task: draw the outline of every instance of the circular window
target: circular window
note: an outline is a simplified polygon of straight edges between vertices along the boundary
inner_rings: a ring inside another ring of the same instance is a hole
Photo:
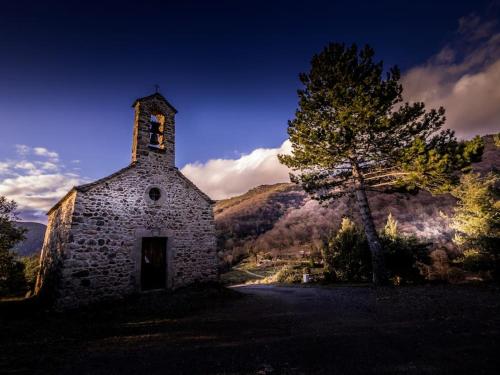
[[[159,200],[161,196],[161,192],[160,189],[156,188],[151,188],[149,191],[149,195],[150,199],[154,201],[158,201]]]

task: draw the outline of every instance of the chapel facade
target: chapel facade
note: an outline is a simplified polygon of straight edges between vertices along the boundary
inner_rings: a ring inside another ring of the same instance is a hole
[[[193,283],[216,280],[218,276],[213,201],[201,191],[175,167],[175,119],[176,109],[159,93],[135,100],[133,107],[135,111],[132,147],[132,161],[130,165],[109,176],[88,184],[74,187],[48,212],[48,223],[41,255],[41,268],[37,279],[36,292],[40,297],[49,299],[58,309],[73,308],[94,302],[122,297],[130,294],[159,289],[173,289]]]

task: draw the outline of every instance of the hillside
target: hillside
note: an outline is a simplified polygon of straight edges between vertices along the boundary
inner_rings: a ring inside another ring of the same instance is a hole
[[[227,263],[237,261],[242,255],[254,250],[268,252],[274,255],[296,254],[300,251],[310,252],[317,250],[324,238],[333,230],[337,228],[343,216],[350,216],[359,222],[355,202],[346,197],[335,201],[328,206],[322,206],[312,200],[297,185],[283,183],[257,187],[242,195],[217,202],[215,209],[215,217],[218,236],[219,255]],[[422,191],[415,194],[391,193],[370,193],[369,198],[376,225],[381,228],[390,212],[398,220],[400,229],[406,233],[430,240],[437,246],[444,246],[451,249],[451,231],[448,226],[447,220],[442,214],[451,214],[456,201],[449,195],[433,196],[429,193]],[[494,144],[492,136],[485,136],[485,148],[482,161],[473,165],[475,171],[483,173],[493,170],[500,170],[500,151]]]
[[[46,225],[40,223],[32,222],[16,222],[15,225],[22,228],[27,229],[27,231],[25,234],[25,240],[17,244],[14,249],[19,256],[28,256],[40,251],[42,247],[45,233]]]
[[[318,247],[324,237],[338,226],[342,216],[349,215],[358,220],[354,203],[346,198],[340,199],[325,207],[312,200],[298,186],[288,183],[281,183],[272,185],[265,185],[254,188],[242,195],[223,200],[217,202],[214,209],[217,232],[219,254],[224,261],[230,263],[237,260],[243,255],[254,249],[274,253],[286,254],[301,251],[311,251]],[[433,240],[437,246],[450,246],[451,234],[446,220],[441,213],[450,214],[455,202],[450,195],[434,196],[424,191],[414,195],[398,193],[384,194],[370,194],[369,197],[375,221],[378,227],[383,226],[390,211],[399,222],[400,229],[406,233]],[[41,249],[46,226],[42,224],[30,222],[17,222],[18,225],[28,229],[26,240],[15,247],[19,255],[29,255]],[[492,136],[486,136],[483,158],[481,162],[474,164],[474,170],[483,173],[493,170],[500,170],[500,151],[494,144]]]

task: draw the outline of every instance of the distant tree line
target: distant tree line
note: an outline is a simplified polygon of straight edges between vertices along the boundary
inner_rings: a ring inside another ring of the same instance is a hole
[[[27,230],[15,226],[16,212],[16,202],[7,200],[5,196],[0,196],[0,297],[23,295],[33,288],[38,270],[38,256],[36,255],[29,257],[18,258],[13,249],[16,244],[24,239],[25,231]]]

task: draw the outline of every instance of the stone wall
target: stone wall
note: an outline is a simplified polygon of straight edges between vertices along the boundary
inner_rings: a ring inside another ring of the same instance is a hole
[[[62,278],[59,286],[57,306],[61,308],[74,307],[91,302],[123,296],[140,290],[141,244],[142,237],[167,236],[167,263],[168,287],[175,288],[198,281],[217,280],[216,242],[212,206],[205,198],[173,169],[167,174],[143,176],[146,171],[138,165],[107,181],[78,192],[72,217],[70,233],[65,244],[65,255],[60,266]],[[151,187],[159,187],[163,197],[157,202],[152,201],[147,194]]]
[[[199,281],[217,280],[216,237],[212,206],[213,202],[175,168],[175,109],[158,93],[134,102],[135,110],[131,165],[112,175],[93,183],[76,187],[73,194],[62,200],[51,213],[42,258],[43,271],[40,275],[40,287],[50,275],[57,275],[57,283],[53,283],[56,307],[61,309],[83,305],[97,301],[118,298],[128,294],[140,291],[142,237],[167,237],[167,288],[175,288]],[[149,145],[149,126],[152,113],[161,121],[163,143],[160,148]],[[149,196],[149,190],[154,187],[161,191],[161,198],[155,202]]]
[[[70,241],[71,233],[71,223],[77,191],[71,190],[58,206],[54,207],[49,214],[48,220],[40,261],[40,269],[35,288],[35,293],[45,298],[54,299],[58,299],[58,292],[61,288],[62,266],[67,255],[67,246]]]

